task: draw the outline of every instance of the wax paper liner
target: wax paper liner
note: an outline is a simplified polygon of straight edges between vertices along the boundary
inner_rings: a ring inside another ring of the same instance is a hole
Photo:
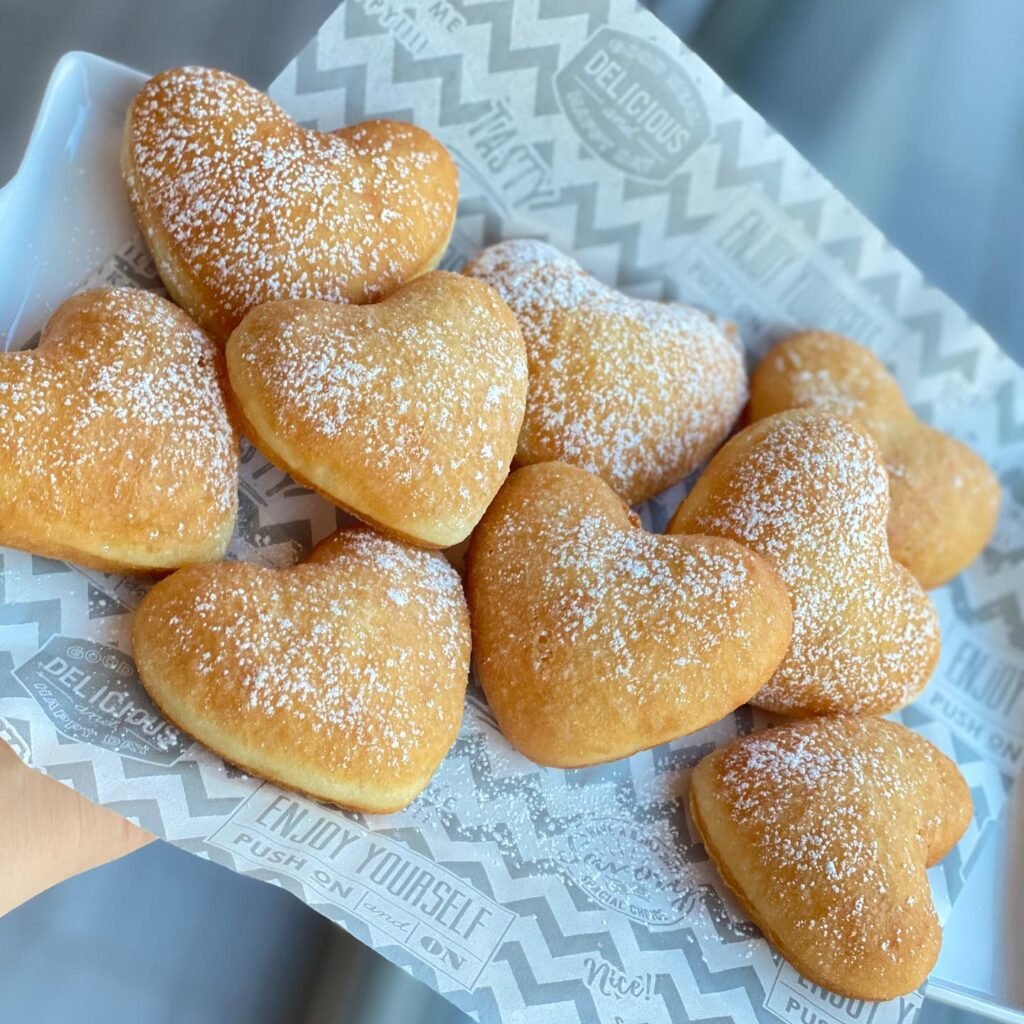
[[[300,122],[327,130],[376,115],[409,119],[440,136],[460,163],[462,192],[458,222],[444,265],[455,270],[480,247],[506,237],[541,236],[574,255],[598,277],[639,297],[688,300],[737,320],[752,361],[776,338],[795,328],[818,325],[858,337],[886,359],[919,415],[978,448],[1001,475],[1005,500],[995,539],[973,567],[934,596],[943,627],[943,656],[934,680],[916,703],[897,716],[955,758],[971,787],[977,814],[964,840],[931,875],[938,911],[945,918],[1024,757],[1024,375],[999,348],[670,32],[632,3],[565,0],[395,3],[351,0],[332,16],[271,87],[274,97]],[[508,747],[474,686],[458,741],[425,794],[403,813],[380,817],[335,812],[241,774],[163,722],[140,686],[130,656],[130,617],[144,590],[140,583],[9,550],[0,552],[0,733],[31,764],[183,848],[245,874],[283,886],[481,1021],[494,1022],[866,1021],[902,1024],[915,1018],[923,993],[881,1004],[863,1004],[822,992],[778,958],[724,890],[686,816],[688,769],[716,744],[755,726],[747,708],[701,733],[598,769],[563,771],[538,768]],[[286,565],[337,526],[336,511],[246,449],[233,556]],[[160,287],[143,245],[133,238],[87,281]],[[661,529],[684,491],[678,487],[641,510],[648,527]]]

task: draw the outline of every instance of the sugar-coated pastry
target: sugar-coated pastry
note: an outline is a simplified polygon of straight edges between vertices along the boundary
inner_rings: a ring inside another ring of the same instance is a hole
[[[599,477],[566,464],[544,463],[519,469],[511,475],[473,534],[467,561],[467,582],[477,674],[502,732],[522,753],[542,764],[569,768],[618,759],[715,723],[756,694],[786,653],[793,618],[784,586],[767,562],[740,545],[720,538],[659,536],[646,532],[621,499]]]
[[[936,614],[925,592],[906,568],[892,561],[887,542],[888,483],[880,452],[865,428],[854,421],[816,412],[796,410],[759,421],[732,438],[711,462],[668,525],[671,533],[716,535],[739,541],[765,557],[785,582],[793,605],[794,623],[791,646],[780,667],[752,702],[775,712],[801,716],[846,712],[883,714],[907,704],[925,685],[937,664],[940,642]]]
[[[754,374],[751,386],[751,418],[755,420],[791,408],[813,408],[850,416],[865,425],[879,445],[888,471],[891,504],[888,521],[889,544],[894,558],[908,567],[926,589],[944,584],[968,566],[984,549],[996,526],[1000,500],[999,480],[982,458],[966,445],[918,420],[893,377],[873,351],[839,334],[809,330],[784,339],[771,349]]]
[[[423,790],[452,744],[460,726],[470,658],[469,620],[459,576],[440,555],[389,540],[364,527],[342,529],[317,547],[304,564],[276,570],[233,561],[187,568],[158,583],[143,600],[133,623],[134,655],[143,685],[170,721],[232,763],[283,786],[348,809],[382,812],[403,808]]]
[[[708,853],[728,886],[777,950],[807,979],[835,993],[855,999],[884,1000],[912,992],[924,982],[938,956],[941,934],[925,869],[943,859],[965,832],[972,816],[970,792],[954,763],[927,741],[899,724],[876,718],[843,716],[810,720],[744,736],[704,757],[691,775],[690,812]]]
[[[397,121],[373,120],[325,134],[298,126],[271,99],[230,74],[190,66],[163,72],[145,84],[130,105],[122,152],[122,170],[135,213],[166,286],[177,302],[222,343],[250,308],[264,301],[294,297],[358,303],[378,300],[409,279],[435,266],[444,251],[454,222],[458,194],[457,168],[444,147],[423,129]]]
[[[346,306],[314,300],[288,300],[254,308],[232,335],[226,353],[231,390],[251,440],[274,462],[339,506],[390,535],[431,548],[456,544],[470,533],[508,473],[523,415],[528,365],[516,319],[491,287],[463,276],[435,270],[407,284],[383,302],[366,306]]]
[[[530,376],[526,413],[517,451],[517,465],[559,460],[598,474],[631,505],[643,501],[685,477],[707,459],[729,433],[747,398],[744,360],[734,331],[716,319],[685,305],[633,299],[598,282],[569,257],[546,243],[524,239],[501,242],[481,252],[464,271],[493,285],[511,307],[521,325],[528,352]]]
[[[218,348],[179,308],[153,294],[133,289],[98,289],[67,298],[44,327],[38,349],[0,353],[0,544],[106,571],[156,571],[223,557],[233,530],[237,506],[239,439],[228,417],[222,386],[223,369]]]

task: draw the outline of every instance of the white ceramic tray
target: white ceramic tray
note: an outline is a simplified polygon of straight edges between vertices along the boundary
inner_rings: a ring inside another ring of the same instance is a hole
[[[118,152],[126,105],[145,77],[140,72],[86,53],[64,55],[53,71],[26,154],[16,175],[0,192],[0,348],[17,347],[37,331],[54,307],[133,233],[132,219],[119,177]],[[980,1012],[1004,1022],[1024,1023],[1024,791],[1019,785],[1015,801],[985,846],[947,926],[942,956],[928,988],[931,998]]]

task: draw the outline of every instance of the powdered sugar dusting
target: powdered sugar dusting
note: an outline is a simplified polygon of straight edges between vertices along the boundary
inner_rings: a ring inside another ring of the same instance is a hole
[[[297,127],[272,100],[233,76],[209,69],[189,67],[168,71],[145,84],[134,102],[129,146],[135,167],[127,182],[136,207],[156,220],[172,241],[175,257],[210,295],[210,304],[192,312],[205,325],[225,336],[251,306],[264,301],[288,297],[316,297],[341,302],[365,302],[381,298],[440,254],[454,218],[458,186],[454,166],[442,146],[420,129],[395,122],[369,122],[330,135]],[[176,275],[161,264],[161,271],[173,291]]]
[[[701,665],[701,655],[723,643],[750,639],[728,627],[750,578],[743,561],[697,546],[679,551],[666,548],[663,540],[640,529],[609,530],[606,520],[590,514],[575,522],[570,511],[558,520],[544,523],[544,544],[550,555],[538,580],[530,580],[538,604],[549,612],[544,621],[550,623],[548,645],[583,646],[607,653],[606,678],[624,680],[628,692],[641,702],[665,689],[670,690],[681,669]],[[672,663],[646,673],[642,646],[635,642],[647,628],[657,633],[660,644],[676,652]]]
[[[788,588],[793,603],[794,627],[789,653],[756,700],[777,711],[878,711],[903,706],[923,687],[933,668],[938,646],[938,625],[933,607],[909,573],[892,563],[885,532],[888,509],[888,480],[877,448],[866,431],[849,421],[812,413],[797,413],[766,420],[749,430],[761,432],[759,440],[728,464],[727,479],[712,496],[694,495],[683,504],[673,529],[732,537],[768,557]],[[747,432],[731,444],[742,444]]]
[[[593,507],[601,501],[593,487],[610,496],[602,483],[584,476],[575,501],[565,495],[564,467],[538,466],[520,470],[509,485],[517,487],[517,498],[499,518],[487,521],[486,556],[474,551],[471,578],[489,612],[488,636],[501,637],[497,658],[505,651],[527,661],[530,671],[557,681],[563,671],[579,672],[589,686],[617,688],[634,708],[652,700],[681,707],[713,694],[721,684],[705,671],[712,653],[722,644],[752,653],[775,620],[769,612],[759,619],[756,630],[750,616],[744,616],[753,582],[750,567],[741,550],[699,543],[674,543],[671,538],[650,534],[623,517],[618,522]],[[502,672],[510,689],[518,684],[513,674]],[[530,484],[520,474],[536,474]],[[517,595],[506,602],[501,595]]]
[[[783,907],[792,927],[806,939],[805,952],[823,964],[873,962],[880,954],[894,963],[915,950],[910,945],[920,934],[916,924],[929,896],[924,870],[929,844],[942,820],[936,798],[935,752],[928,742],[899,725],[874,718],[847,718],[812,721],[770,730],[736,741],[719,753],[716,777],[719,799],[726,804],[731,820],[753,843],[759,865],[772,880],[771,901]]]
[[[315,551],[309,562],[282,571],[235,563],[221,566],[197,587],[178,590],[158,612],[174,640],[170,657],[188,673],[192,713],[222,723],[242,723],[250,714],[276,721],[283,754],[301,758],[315,748],[319,768],[331,771],[368,770],[379,775],[421,764],[437,752],[421,748],[439,733],[451,740],[460,720],[469,660],[468,616],[458,576],[442,556],[400,544],[363,528],[343,530]],[[318,737],[315,747],[294,749],[282,737],[308,734]],[[245,735],[245,724],[234,725],[239,735]]]
[[[809,408],[855,418],[869,426],[880,443],[887,423],[898,420],[914,420],[897,383],[874,353],[853,341],[840,335],[821,331],[809,331],[786,337],[770,351],[756,373],[754,406],[761,404],[768,412],[791,408]]]
[[[434,272],[412,282],[381,306],[339,308],[331,305],[300,303],[256,309],[235,337],[245,373],[283,437],[314,437],[312,458],[320,465],[359,477],[374,506],[398,505],[411,521],[431,521],[440,516],[474,525],[507,474],[513,455],[525,397],[527,364],[517,324],[489,287],[458,275]],[[294,467],[318,484],[315,467]]]
[[[814,408],[840,415],[855,416],[863,405],[859,399],[842,386],[827,369],[816,370],[801,370],[792,375],[790,379],[793,389],[793,407],[804,408]]]
[[[651,496],[690,473],[726,438],[747,397],[746,380],[741,349],[718,321],[691,307],[632,299],[601,284],[553,246],[532,239],[506,241],[485,250],[466,267],[466,272],[492,283],[516,314],[524,333],[530,364],[530,382],[526,416],[518,454],[520,462],[564,461],[597,473],[632,504]]]
[[[0,522],[88,524],[89,532],[121,538],[126,544],[157,550],[223,532],[234,515],[238,477],[238,441],[228,417],[221,388],[219,355],[212,341],[167,300],[135,289],[108,289],[82,293],[64,302],[47,325],[38,350],[0,354]]]

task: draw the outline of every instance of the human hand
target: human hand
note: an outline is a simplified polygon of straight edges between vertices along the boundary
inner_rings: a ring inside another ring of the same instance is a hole
[[[7,745],[0,740],[0,916],[40,892],[67,878],[127,854],[150,842],[154,837],[111,811],[93,804],[62,784],[27,767]]]

